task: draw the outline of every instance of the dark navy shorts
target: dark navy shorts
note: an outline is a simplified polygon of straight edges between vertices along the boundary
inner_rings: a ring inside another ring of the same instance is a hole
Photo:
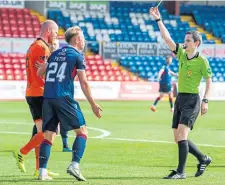
[[[159,92],[166,93],[172,92],[172,88],[171,84],[161,84],[160,82],[160,85]]]
[[[55,132],[57,131],[57,127],[59,123],[59,121],[61,125],[64,130],[67,131],[75,129],[79,129],[81,127],[85,125],[85,120],[82,112],[78,103],[73,99],[67,96],[66,97],[50,99],[46,98],[44,98],[42,113],[43,115],[43,132],[47,130],[50,131]]]

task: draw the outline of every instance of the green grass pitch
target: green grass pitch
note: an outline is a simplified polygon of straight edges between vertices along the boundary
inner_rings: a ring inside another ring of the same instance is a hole
[[[71,160],[71,153],[65,153],[61,152],[62,148],[61,138],[57,137],[53,146],[49,163],[49,167],[52,171],[60,173],[60,176],[56,178],[51,182],[39,182],[32,176],[35,167],[34,152],[29,153],[26,162],[26,167],[28,172],[24,174],[20,172],[12,155],[12,150],[16,150],[27,142],[30,137],[33,124],[27,104],[24,102],[0,102],[0,185],[72,185],[77,184],[100,185],[225,185],[225,120],[224,112],[225,102],[210,102],[209,107],[209,113],[204,116],[199,116],[194,128],[190,135],[190,139],[194,142],[198,144],[199,148],[212,158],[213,162],[207,169],[204,175],[198,178],[194,177],[197,161],[193,156],[189,155],[187,164],[186,173],[188,177],[186,180],[164,180],[161,178],[170,173],[169,170],[175,169],[177,165],[177,147],[173,142],[173,138],[171,126],[172,114],[170,111],[168,102],[160,102],[158,108],[158,112],[154,113],[149,110],[149,106],[153,103],[146,101],[100,101],[99,103],[104,110],[101,119],[95,118],[86,101],[81,101],[80,104],[89,127],[89,137],[86,150],[81,165],[83,175],[87,178],[88,182],[77,182],[73,177],[66,174],[66,169]],[[73,132],[69,132],[69,144],[72,145],[74,139]],[[103,138],[98,138],[104,135],[103,130],[107,131],[105,134],[111,134]],[[102,129],[97,130],[92,128]]]

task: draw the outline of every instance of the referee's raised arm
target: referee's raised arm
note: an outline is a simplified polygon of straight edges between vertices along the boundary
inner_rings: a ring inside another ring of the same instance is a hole
[[[176,49],[176,45],[172,38],[171,38],[170,34],[167,29],[163,23],[161,19],[161,16],[159,12],[158,7],[154,7],[150,8],[150,15],[152,15],[153,16],[155,20],[158,24],[161,34],[163,38],[167,44],[169,46],[170,50],[175,51]]]

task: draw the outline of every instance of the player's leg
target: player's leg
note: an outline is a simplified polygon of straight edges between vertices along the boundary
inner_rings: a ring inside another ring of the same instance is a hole
[[[72,161],[68,168],[67,169],[67,173],[68,173],[73,176],[78,180],[80,181],[84,181],[86,180],[81,173],[80,170],[79,164],[85,150],[86,146],[87,136],[88,134],[86,126],[84,117],[78,103],[72,99],[68,97],[65,97],[61,99],[59,109],[57,110],[57,114],[64,130],[74,130],[76,133],[76,137],[73,144],[72,151]]]
[[[68,143],[68,131],[67,131],[63,128],[61,123],[59,124],[60,126],[60,134],[62,139],[63,147],[63,152],[71,152],[73,151],[69,148]]]
[[[43,97],[27,97],[27,102],[30,108],[31,113],[33,117],[34,122],[37,129],[37,134],[35,134],[27,144],[20,149],[20,151],[23,155],[27,155],[33,148],[38,147],[39,147],[42,142],[44,138],[44,136],[42,132],[42,113]]]
[[[22,147],[18,152],[16,150],[14,153],[15,159],[16,157],[17,164],[20,170],[25,173],[26,171],[24,163],[25,159],[25,155],[27,155],[32,149],[37,148],[35,153],[37,154],[36,158],[40,157],[38,156],[39,152],[38,151],[38,147],[39,147],[41,142],[43,141],[44,137],[42,132],[39,132],[32,137],[29,142]],[[41,127],[42,123],[42,109],[43,97],[26,97],[27,102],[29,106],[33,118],[36,128],[37,126],[37,131],[39,131]],[[36,163],[36,167],[38,167],[38,163]]]
[[[170,90],[168,94],[169,96],[169,100],[171,111],[172,113],[174,111],[173,100],[173,92],[171,91]]]
[[[152,111],[155,112],[156,112],[156,107],[159,101],[163,98],[164,94],[163,92],[160,92],[159,97],[157,97],[154,103],[151,108]]]
[[[40,146],[36,146],[38,147],[35,147],[35,154],[36,166],[34,174],[35,177],[37,177],[39,173],[39,160]],[[37,128],[35,124],[33,127],[32,133],[32,137],[30,138],[33,138],[37,133]]]
[[[31,140],[20,149],[21,154],[26,155],[33,149],[36,147],[40,146],[40,145],[42,142],[44,138],[44,136],[40,129],[42,128],[42,119],[38,119],[40,120],[35,120],[35,125],[37,128],[37,134],[32,137]]]
[[[86,147],[86,143],[88,135],[87,129],[86,126],[84,126],[79,129],[75,129],[74,131],[76,132],[76,136],[75,140],[73,144],[72,157],[72,161],[67,170],[67,174],[68,173],[73,176],[79,181],[86,181],[86,180],[83,176],[80,171],[80,162],[82,158]]]
[[[53,179],[49,176],[49,173],[47,169],[47,166],[51,151],[52,144],[56,135],[58,125],[59,121],[57,116],[54,110],[54,101],[58,101],[57,100],[49,99],[51,100],[45,99],[43,105],[43,125],[44,139],[40,147],[40,153],[39,162],[40,166],[39,171],[39,175],[38,179],[41,180],[49,180]]]

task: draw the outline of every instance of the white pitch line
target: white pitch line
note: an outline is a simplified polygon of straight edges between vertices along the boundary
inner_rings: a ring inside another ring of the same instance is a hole
[[[102,133],[101,135],[93,137],[89,137],[89,138],[98,139],[104,138],[110,136],[111,132],[110,132],[106,130],[92,127],[87,127],[88,129],[98,131]],[[23,125],[29,125],[34,123],[22,122],[16,122],[16,121],[14,122],[10,121],[12,122],[8,121],[0,121],[0,124],[8,124]],[[16,132],[9,132],[8,133],[15,134],[19,134]],[[22,133],[22,135],[26,135],[28,133]],[[71,137],[75,137],[73,136],[68,136]],[[7,133],[7,132],[5,132],[6,135]]]
[[[87,138],[94,139],[98,139],[111,140],[120,141],[137,142],[154,143],[172,144],[176,144],[173,142],[169,141],[151,140],[141,139],[137,139],[121,138],[109,138],[105,136],[105,138],[103,138],[98,136],[96,137],[89,137]],[[12,132],[4,131],[0,131],[1,134],[10,134],[27,135],[31,135],[31,133],[19,132]],[[220,148],[225,148],[225,146],[219,145],[203,144],[196,144],[199,146],[209,147]],[[69,135],[69,137],[75,137],[70,135]]]
[[[97,136],[91,138],[101,139],[109,136],[110,136],[111,132],[107,131],[108,130],[98,129],[100,128],[86,127],[89,129],[98,131],[103,133],[104,134]]]

